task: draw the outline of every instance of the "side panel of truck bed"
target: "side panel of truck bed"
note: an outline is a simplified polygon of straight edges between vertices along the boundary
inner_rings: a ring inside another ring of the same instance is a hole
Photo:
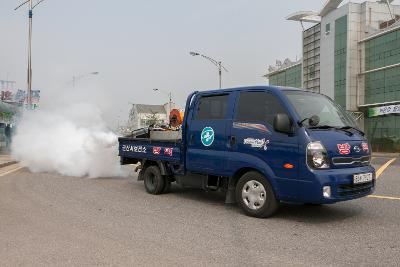
[[[137,138],[119,138],[119,156],[122,157],[137,159],[145,159],[149,160],[162,161],[175,162],[179,163],[181,159],[181,145],[180,141],[172,141],[168,140],[164,141],[160,140],[154,141],[156,140]]]

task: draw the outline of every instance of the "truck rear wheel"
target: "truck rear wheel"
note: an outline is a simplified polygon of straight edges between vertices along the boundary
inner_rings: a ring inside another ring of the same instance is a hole
[[[169,176],[165,176],[164,178],[165,182],[164,187],[162,191],[162,193],[167,194],[165,193],[170,193],[171,189],[171,177]]]
[[[239,180],[236,187],[236,199],[243,211],[248,215],[253,217],[264,218],[268,217],[274,214],[278,208],[279,203],[270,184],[264,176],[257,172],[251,171],[252,172],[245,173]]]
[[[151,194],[157,195],[162,193],[164,189],[165,185],[165,179],[161,174],[160,170],[158,166],[150,166],[146,168],[146,169],[143,176],[144,176],[144,184],[147,192]]]

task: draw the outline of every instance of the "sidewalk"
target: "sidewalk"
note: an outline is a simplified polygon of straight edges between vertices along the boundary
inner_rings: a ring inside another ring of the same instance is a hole
[[[13,160],[9,154],[0,154],[0,168],[2,168],[16,163],[18,161]]]
[[[383,157],[392,158],[396,158],[400,157],[400,153],[394,153],[378,152],[372,152],[372,157]]]

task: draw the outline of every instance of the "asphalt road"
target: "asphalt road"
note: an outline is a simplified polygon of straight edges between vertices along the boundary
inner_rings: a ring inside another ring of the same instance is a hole
[[[0,173],[0,266],[106,266],[169,265],[192,266],[217,265],[230,266],[324,266],[400,266],[400,159],[397,159],[383,172],[379,179],[375,198],[367,198],[328,206],[283,205],[275,217],[267,219],[258,219],[247,217],[235,206],[223,204],[224,198],[220,194],[174,188],[172,193],[155,197],[146,193],[142,182],[137,182],[134,177],[128,179],[122,178],[92,179],[67,177],[51,174],[33,174],[24,169],[9,173],[15,166],[4,167]],[[391,158],[375,158],[372,163],[378,168]]]

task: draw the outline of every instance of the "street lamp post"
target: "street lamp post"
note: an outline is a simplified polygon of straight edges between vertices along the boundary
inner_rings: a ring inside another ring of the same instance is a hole
[[[169,99],[169,111],[167,116],[169,116],[170,112],[171,114],[172,106],[172,92],[168,92],[163,90],[157,89],[159,88],[154,88],[153,91],[158,91],[163,93],[167,95],[168,95]]]
[[[195,56],[200,56],[208,60],[212,63],[218,68],[219,78],[219,87],[221,90],[222,86],[222,70],[225,70],[223,71],[228,72],[228,70],[222,65],[222,61],[218,61],[208,56],[195,52],[190,52],[190,55]]]
[[[72,80],[72,85],[74,89],[75,87],[76,81],[80,80],[91,75],[97,75],[100,73],[98,72],[90,72],[92,73],[83,74],[75,76],[77,75],[73,75]]]
[[[31,108],[32,102],[32,29],[33,13],[33,9],[37,6],[42,2],[45,0],[40,0],[35,3],[34,5],[32,0],[27,0],[14,9],[15,11],[26,4],[30,5],[29,6],[29,11],[28,15],[29,19],[29,23],[28,44],[28,58],[27,79],[27,103],[29,107],[30,108]]]

